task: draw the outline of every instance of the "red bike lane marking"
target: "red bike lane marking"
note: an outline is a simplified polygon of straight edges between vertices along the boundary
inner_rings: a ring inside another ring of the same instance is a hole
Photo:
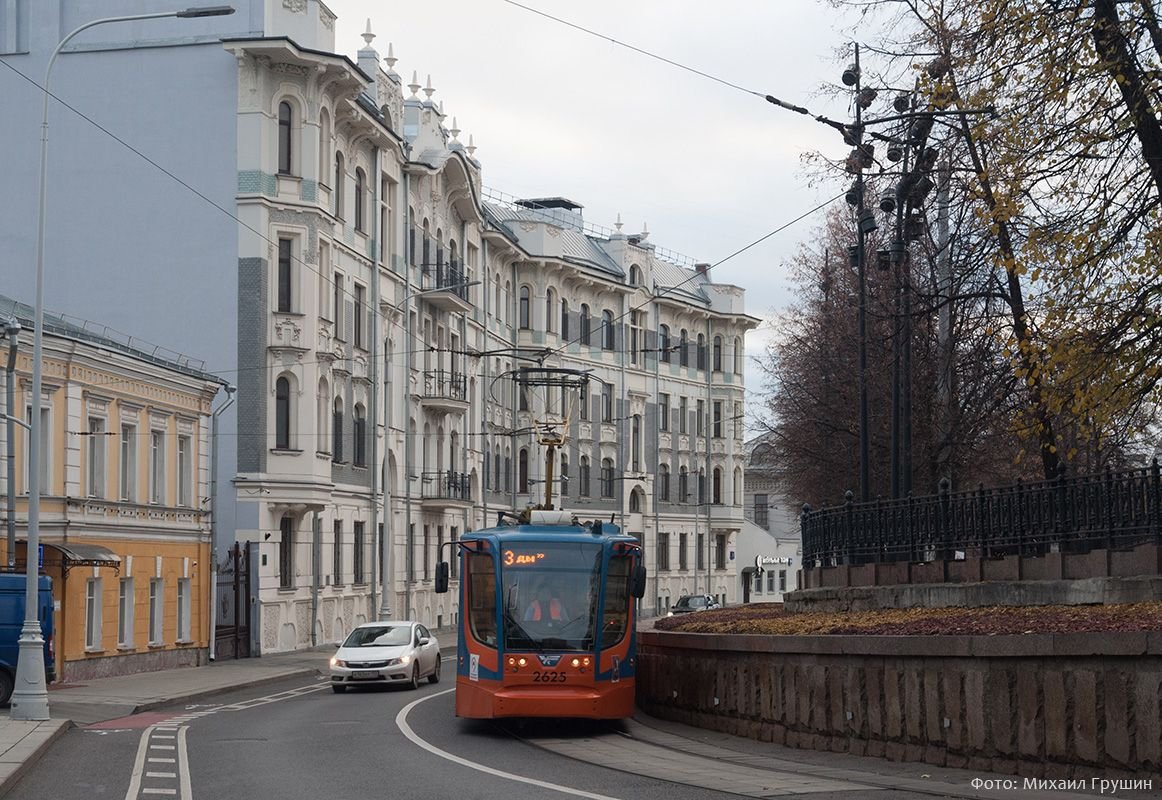
[[[116,719],[85,725],[84,730],[131,729],[143,729],[166,721],[180,715],[172,712],[145,712]]]

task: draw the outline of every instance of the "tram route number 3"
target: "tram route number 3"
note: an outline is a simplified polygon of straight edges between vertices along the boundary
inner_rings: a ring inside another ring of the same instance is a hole
[[[568,679],[566,673],[555,671],[533,671],[533,682],[564,682]]]
[[[511,550],[505,550],[503,554],[503,562],[505,566],[526,565],[532,565],[545,558],[545,554],[540,552],[534,553],[516,553]]]

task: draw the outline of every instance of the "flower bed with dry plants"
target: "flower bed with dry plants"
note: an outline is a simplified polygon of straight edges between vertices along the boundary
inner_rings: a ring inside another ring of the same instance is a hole
[[[657,630],[725,634],[789,635],[993,635],[1152,631],[1162,630],[1162,601],[1114,605],[958,608],[914,608],[835,613],[786,613],[781,604],[752,604],[659,619],[655,625]]]

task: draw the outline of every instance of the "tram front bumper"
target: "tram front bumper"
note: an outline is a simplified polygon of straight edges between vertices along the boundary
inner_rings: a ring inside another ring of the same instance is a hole
[[[635,689],[632,681],[598,687],[577,687],[520,685],[507,687],[494,684],[490,686],[465,680],[457,681],[456,710],[457,716],[473,718],[528,717],[603,719],[623,719],[634,715]]]

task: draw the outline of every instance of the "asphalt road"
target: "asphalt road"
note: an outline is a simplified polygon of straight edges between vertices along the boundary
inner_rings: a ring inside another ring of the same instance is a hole
[[[454,715],[450,663],[445,662],[445,681],[412,691],[396,686],[333,695],[326,681],[298,679],[224,694],[195,705],[182,705],[69,731],[7,797],[17,800],[122,800],[218,798],[301,800],[375,798],[493,800],[581,797],[596,800],[724,800],[739,796],[620,771],[546,751],[529,742],[546,735],[583,744],[589,736],[609,730],[605,724],[546,721],[502,725],[456,719]],[[858,790],[806,794],[811,800],[903,797],[899,792]]]

